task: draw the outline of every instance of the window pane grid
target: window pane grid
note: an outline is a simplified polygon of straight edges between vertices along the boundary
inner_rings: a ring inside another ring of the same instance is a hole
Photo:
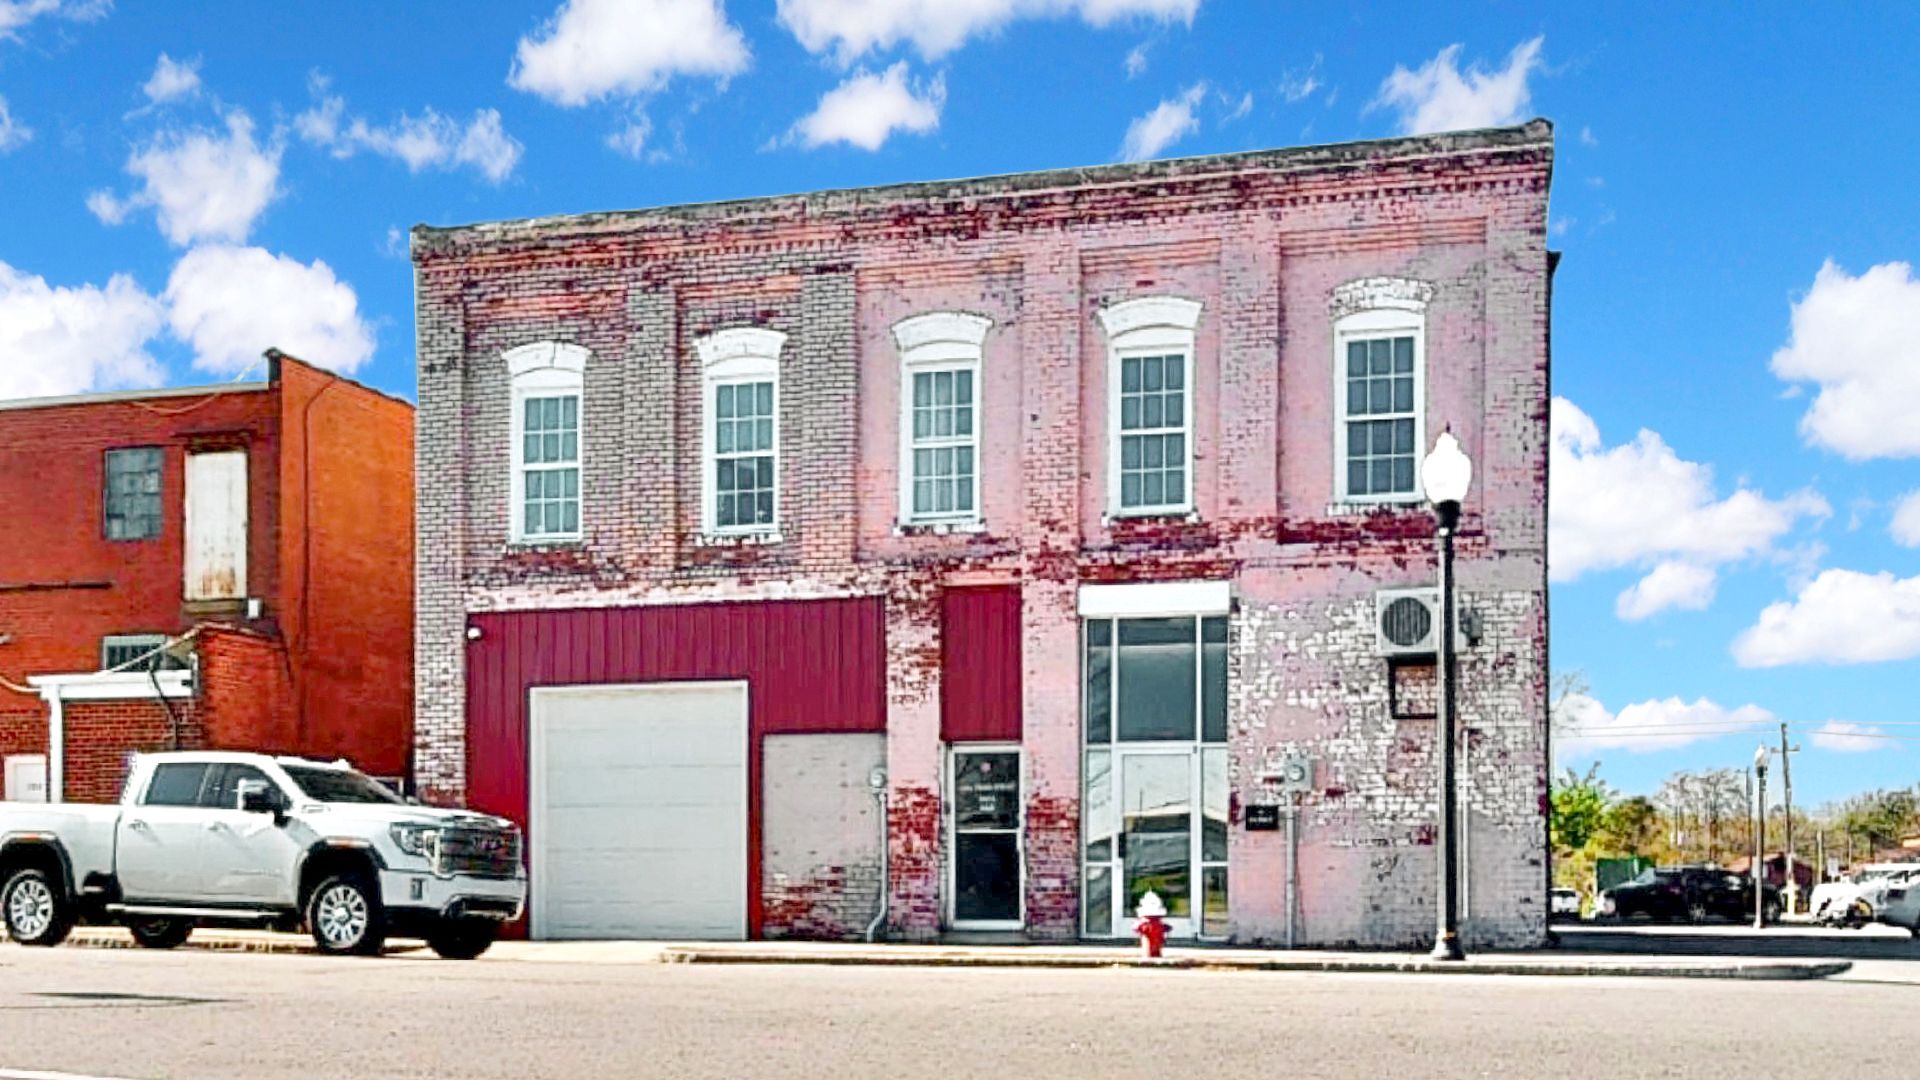
[[[1120,506],[1125,510],[1187,504],[1186,357],[1183,353],[1163,355],[1122,357],[1120,365]]]
[[[776,497],[775,398],[772,380],[721,384],[714,386],[714,455],[715,529],[734,531],[749,531],[773,526]]]
[[[911,376],[909,480],[912,518],[971,517],[975,512],[974,488],[976,463],[975,444],[976,437],[974,372],[971,367],[914,371]]]
[[[1345,413],[1347,493],[1354,496],[1397,495],[1414,493],[1416,463],[1414,341],[1411,335],[1348,341],[1346,349],[1344,404]]]
[[[525,398],[522,404],[522,534],[529,538],[577,535],[580,530],[580,494],[579,395],[551,395]]]
[[[159,537],[161,530],[161,479],[162,453],[159,448],[135,448],[110,451],[106,454],[105,493],[105,533],[109,540],[137,540]]]

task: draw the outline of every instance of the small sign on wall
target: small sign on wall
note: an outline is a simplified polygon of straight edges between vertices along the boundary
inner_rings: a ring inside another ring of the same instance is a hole
[[[1281,807],[1276,804],[1253,804],[1245,807],[1244,819],[1245,829],[1250,832],[1265,831],[1279,831],[1281,816]]]

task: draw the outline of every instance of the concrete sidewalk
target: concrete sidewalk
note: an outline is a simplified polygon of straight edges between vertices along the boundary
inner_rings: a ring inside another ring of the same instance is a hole
[[[1852,965],[1846,960],[1582,954],[1544,952],[1479,954],[1462,963],[1439,963],[1419,954],[1223,948],[1172,948],[1159,960],[1144,959],[1134,949],[1094,945],[1033,946],[879,945],[806,942],[545,942],[503,941],[483,958],[488,962],[599,964],[779,964],[1074,969],[1135,967],[1175,970],[1511,975],[1577,977],[1639,977],[1756,980],[1812,980],[1845,973]],[[198,930],[185,949],[237,952],[311,954],[317,952],[306,936],[252,931]],[[135,948],[129,933],[115,928],[82,928],[68,940],[73,947]],[[424,945],[402,940],[389,945],[386,955],[398,959],[437,959]]]

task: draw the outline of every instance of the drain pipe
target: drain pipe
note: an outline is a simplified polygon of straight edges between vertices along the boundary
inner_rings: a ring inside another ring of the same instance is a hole
[[[1294,949],[1296,944],[1296,923],[1299,904],[1297,892],[1298,888],[1298,831],[1299,801],[1297,796],[1288,795],[1287,822],[1286,900],[1285,941],[1287,950]]]
[[[889,915],[891,885],[890,880],[887,774],[884,768],[876,768],[869,774],[869,785],[875,798],[879,823],[879,845],[880,857],[879,894],[876,914],[865,930],[864,940],[869,943],[876,942],[880,929]]]

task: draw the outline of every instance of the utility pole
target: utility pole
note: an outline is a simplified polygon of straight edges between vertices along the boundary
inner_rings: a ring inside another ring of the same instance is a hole
[[[1789,746],[1787,724],[1783,720],[1780,724],[1781,744],[1781,774],[1783,787],[1785,840],[1784,847],[1786,910],[1791,913],[1797,911],[1798,892],[1794,866],[1793,820],[1792,816],[1790,755],[1800,750],[1797,746]]]

